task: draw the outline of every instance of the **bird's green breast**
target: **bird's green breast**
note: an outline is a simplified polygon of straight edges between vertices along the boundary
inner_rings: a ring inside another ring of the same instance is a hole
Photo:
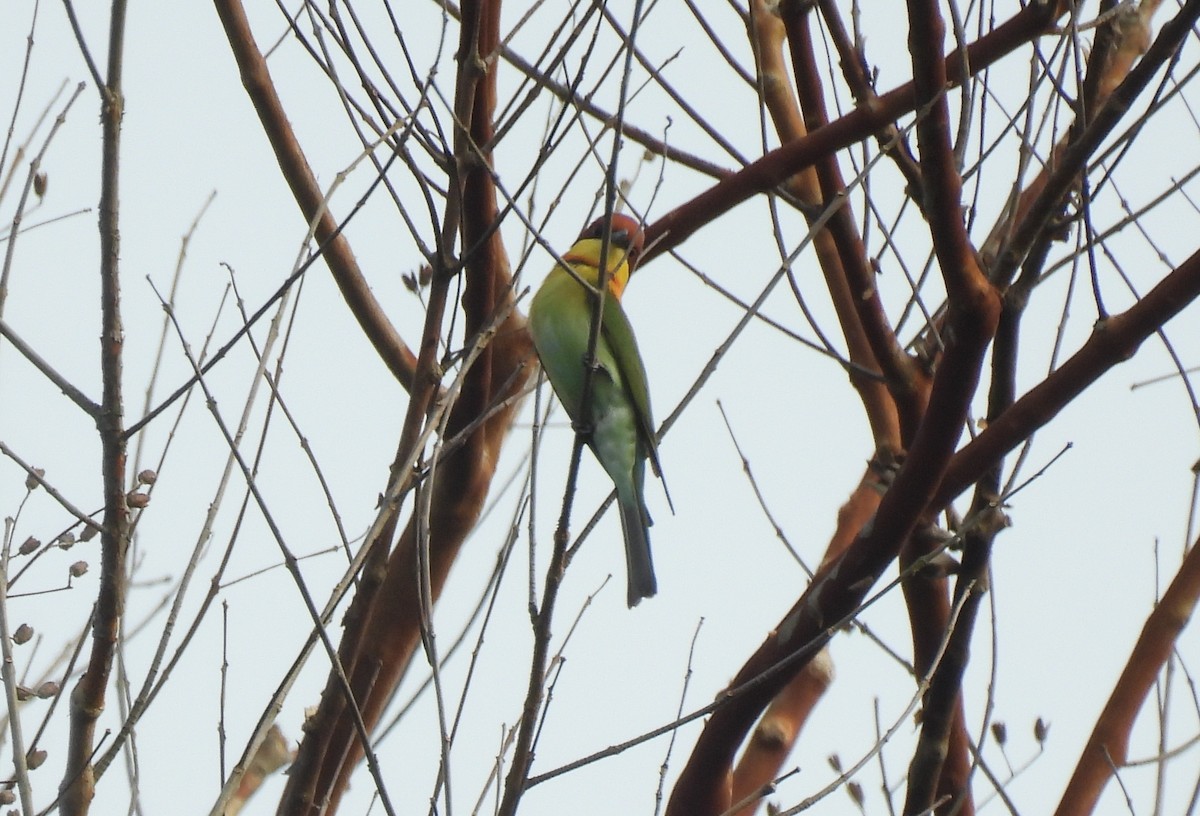
[[[587,350],[591,318],[591,309],[588,295],[584,288],[565,271],[556,268],[534,296],[529,313],[529,326],[533,341],[547,376],[569,415],[575,419],[579,419],[579,402],[583,387],[583,360]]]

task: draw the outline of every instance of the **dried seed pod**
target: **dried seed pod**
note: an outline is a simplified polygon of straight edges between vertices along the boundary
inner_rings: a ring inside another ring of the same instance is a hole
[[[1034,730],[1034,735],[1039,744],[1044,744],[1048,735],[1049,724],[1047,723],[1039,716],[1035,721]]]

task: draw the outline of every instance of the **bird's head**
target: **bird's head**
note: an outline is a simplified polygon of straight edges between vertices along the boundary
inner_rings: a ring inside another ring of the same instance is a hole
[[[620,297],[638,261],[644,245],[644,235],[638,222],[629,216],[615,213],[610,220],[603,217],[596,219],[583,231],[570,251],[564,256],[564,260],[583,263],[598,270],[606,231],[608,228],[608,247],[606,259],[610,274],[609,287],[616,297]]]

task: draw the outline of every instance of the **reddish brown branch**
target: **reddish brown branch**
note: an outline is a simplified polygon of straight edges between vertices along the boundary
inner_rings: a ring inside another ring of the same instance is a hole
[[[240,812],[268,778],[293,759],[287,740],[277,724],[271,728],[263,742],[250,760],[243,780],[231,798],[226,812]]]
[[[304,217],[316,226],[315,236],[325,245],[325,257],[351,308],[395,375],[414,393],[410,406],[422,403],[422,392],[430,387],[428,382],[421,384],[415,382],[416,362],[385,317],[363,279],[346,239],[338,231],[272,84],[271,77],[239,0],[214,0],[246,88]],[[330,760],[331,754],[344,759],[358,743],[352,717],[345,714],[346,703],[337,674],[332,674],[320,707],[312,721],[308,737],[303,741],[280,807],[287,813],[303,813],[312,802],[337,797],[329,792],[338,776],[339,762]],[[367,545],[373,549],[355,600],[347,616],[347,626],[363,618],[363,607],[368,605],[383,575],[380,563],[393,536],[396,522],[394,512],[378,537]],[[346,637],[339,648],[339,659],[357,697],[365,690],[356,658],[357,640]],[[323,777],[320,769],[335,768]],[[319,792],[322,781],[327,787]],[[411,440],[404,450],[411,449]]]
[[[948,106],[944,92],[948,85],[948,68],[944,56],[945,26],[938,4],[929,0],[909,0],[909,45],[918,109],[916,127],[923,183],[924,211],[949,302],[951,324],[962,324],[952,313],[958,309],[976,310],[975,303],[991,301],[999,315],[999,297],[980,268],[966,230],[962,208],[962,181],[953,147]],[[945,812],[974,812],[967,785],[970,758],[959,696],[961,673],[955,670],[965,666],[967,644],[976,605],[964,606],[956,631],[949,634],[949,664],[938,667],[927,701],[938,703],[926,709],[927,718],[911,764],[904,813],[911,814],[927,812],[941,796],[949,797]],[[944,587],[917,582],[907,588],[919,672],[929,670],[931,656],[927,653],[934,640],[948,636],[945,629],[949,616]],[[942,775],[944,766],[952,772]],[[978,599],[977,587],[971,597]]]
[[[464,8],[458,62],[454,175],[451,186],[409,408],[389,483],[389,496],[403,490],[413,475],[402,466],[413,459],[436,387],[440,338],[449,290],[461,268],[451,252],[461,230],[461,245],[470,249],[462,259],[464,328],[468,339],[483,349],[467,371],[446,425],[446,439],[466,430],[460,444],[436,463],[428,518],[412,517],[390,557],[386,551],[397,522],[394,506],[375,541],[346,621],[339,657],[368,730],[374,727],[416,650],[428,611],[420,592],[422,568],[429,572],[429,606],[437,600],[463,542],[478,520],[505,434],[520,403],[515,400],[489,415],[494,406],[521,391],[529,375],[530,346],[522,318],[512,307],[511,276],[506,253],[495,226],[497,209],[488,153],[476,147],[491,143],[496,77],[494,56],[499,40],[499,3],[483,2]],[[363,751],[337,677],[332,674],[316,715],[311,720],[279,808],[281,813],[334,813]],[[508,315],[496,326],[497,315]]]
[[[916,107],[915,87],[908,83],[880,97],[871,105],[861,107],[802,138],[775,149],[664,216],[646,228],[647,259],[677,247],[698,229],[756,194],[770,190],[801,169],[811,165],[820,157],[849,146],[871,135]],[[1009,19],[967,47],[967,63],[972,73],[978,73],[1021,46],[1046,32],[1064,12],[1060,4],[1030,3]],[[958,82],[963,74],[963,56],[957,50],[946,57],[946,71],[952,83]]]
[[[974,330],[964,353],[960,345],[948,354],[939,377],[943,399],[926,407],[915,391],[912,365],[902,354],[881,309],[855,307],[853,321],[842,321],[862,332],[865,326],[874,326],[869,350],[897,365],[885,366],[894,395],[909,408],[908,437],[918,436],[913,458],[885,503],[913,488],[927,501],[937,481],[928,479],[926,456],[943,468],[952,453],[978,373],[979,362],[999,312],[999,299],[976,266],[956,204],[960,187],[952,152],[946,151],[951,163],[941,165],[937,180],[942,185],[940,202],[957,220],[938,225],[948,250],[957,260],[944,273],[957,305],[955,328]],[[748,719],[779,681],[752,679],[790,653],[821,643],[828,634],[823,630],[842,603],[859,600],[907,535],[907,530],[891,540],[877,537],[886,510],[882,505],[870,534],[864,535],[837,565],[822,573],[780,629],[789,645],[767,643],[737,677],[757,684],[745,695],[755,699],[740,712],[733,711],[724,723],[726,708],[716,712],[672,797],[670,813],[717,812],[728,805],[731,794],[719,780],[728,778],[733,746],[739,745]],[[785,7],[793,61],[808,126],[816,133],[827,132],[820,76],[813,57],[804,8]],[[849,213],[831,223],[840,276],[851,278],[868,303],[875,284]],[[815,157],[822,201],[845,192],[832,152]],[[763,775],[741,771],[734,777],[739,795],[753,788]],[[898,504],[897,516],[909,513],[908,530],[925,502],[915,499]],[[852,580],[840,571],[865,551],[867,556]],[[956,739],[956,766],[966,764],[965,739]],[[794,633],[804,622],[812,626],[805,641]],[[872,537],[879,563],[869,567]],[[933,127],[945,130],[945,119],[933,119]],[[957,426],[946,426],[946,416],[957,416]],[[806,601],[825,607],[815,613]],[[949,371],[970,372],[965,380]],[[728,707],[741,709],[736,696]],[[837,588],[821,586],[824,577]],[[936,141],[930,152],[943,149]],[[788,118],[776,115],[777,125]],[[842,592],[843,598],[825,600]],[[777,672],[785,679],[790,672]]]
[[[411,389],[416,372],[416,359],[394,328],[366,282],[348,242],[341,233],[288,119],[264,59],[256,43],[239,0],[214,0],[241,75],[242,81],[276,156],[281,173],[289,185],[306,222],[315,225],[314,237],[323,248],[323,256],[350,309],[363,331],[392,373],[406,389]]]
[[[758,725],[735,769],[728,769],[731,802],[747,801],[740,814],[747,816],[755,811],[779,774],[805,722],[832,680],[833,666],[826,651],[821,660],[806,667],[776,697]],[[879,500],[891,478],[891,468],[877,461],[882,457],[893,463],[902,446],[896,404],[883,381],[856,373],[850,376],[863,401],[876,443],[877,457],[838,516],[838,525],[825,553],[823,564],[837,559],[878,507]],[[782,142],[803,137],[807,131],[783,59],[785,27],[778,15],[761,1],[752,2],[749,31],[758,67],[761,93]],[[813,245],[853,361],[870,370],[879,368],[862,324],[858,306],[847,281],[837,243],[830,231],[821,225],[813,236]],[[809,166],[786,180],[787,189],[801,202],[812,223],[822,208],[823,194],[816,170]]]
[[[1103,320],[1081,349],[1041,383],[994,418],[990,418],[986,429],[956,455],[930,507],[930,514],[943,508],[966,488],[982,479],[987,481],[1004,456],[1046,423],[1110,368],[1130,358],[1143,340],[1160,329],[1170,319],[1200,296],[1200,253],[1173,271],[1137,304],[1122,314]],[[964,558],[963,574],[981,575],[987,555],[987,535],[998,529],[993,523],[982,532],[984,540],[965,549],[970,558]],[[983,510],[988,496],[980,494],[972,506],[975,511]],[[951,668],[966,658],[947,652]],[[944,697],[951,693],[945,688],[936,691]],[[970,621],[960,617],[960,626]],[[954,647],[961,651],[966,644]]]
[[[821,651],[774,699],[755,729],[732,776],[731,802],[736,803],[749,799],[744,807],[737,812],[737,816],[752,816],[779,775],[780,771],[809,716],[833,680],[834,674],[832,661],[827,649]]]
[[[728,772],[731,785],[730,803],[739,803],[777,778],[808,717],[833,680],[833,663],[827,651],[822,650],[819,657],[804,667],[786,687],[778,693],[756,728],[735,768]],[[822,569],[836,561],[853,542],[861,529],[876,512],[881,498],[892,481],[896,464],[894,460],[883,461],[877,457],[869,463],[857,487],[838,512],[836,528],[823,557]],[[739,816],[749,816],[763,800],[759,797],[739,811]]]
[[[1044,380],[1027,392],[954,456],[931,505],[931,511],[940,511],[975,482],[997,461],[1050,421],[1067,405],[1111,368],[1131,358],[1142,342],[1200,296],[1200,253],[1196,253],[1178,266],[1128,310],[1098,323],[1082,347]]]
[[[967,783],[971,759],[961,698],[956,684],[951,691],[928,689],[925,695],[922,712],[922,734],[925,740],[915,752],[909,771],[908,798],[913,799],[913,790],[932,790],[936,798],[948,795],[947,809],[968,814],[975,812]],[[936,667],[938,673],[944,671],[949,661],[964,657],[961,652],[953,652],[951,647],[964,644],[953,640],[955,635],[964,631],[966,604],[959,607],[954,630],[947,643],[947,628],[952,618],[949,584],[944,571],[928,568],[907,578],[902,585],[909,617],[913,643],[913,664],[917,677],[929,677]],[[911,536],[900,556],[900,568],[906,572],[920,559],[929,557],[944,542],[930,525]]]
[[[763,98],[781,141],[787,143],[804,137],[808,131],[785,67],[783,52],[785,29],[783,21],[761,0],[751,4],[750,32],[758,65]],[[858,306],[861,299],[853,296],[834,235],[828,228],[820,227],[813,236],[813,247],[834,306],[851,361],[867,370],[879,370],[879,365],[859,314],[860,308],[875,316],[877,296],[868,305]],[[884,383],[855,369],[850,372],[851,381],[862,399],[877,448],[898,452],[901,446],[896,406]],[[830,198],[823,193],[816,169],[808,166],[786,180],[787,188],[803,205],[811,225]]]
[[[980,596],[975,588],[985,576],[993,538],[1004,522],[996,508],[1002,459],[997,459],[978,482],[963,547],[964,555],[955,597],[971,590],[971,596],[960,601],[963,608],[926,697],[920,739],[908,776],[906,812],[923,812],[937,801],[946,801],[944,809],[960,813],[969,808],[969,764],[965,735],[961,733],[962,706],[959,688],[969,653],[969,644]],[[989,401],[989,423],[1012,404],[1020,319],[1028,291],[1039,275],[1046,246],[1061,228],[1056,219],[1066,204],[1063,198],[1050,210],[1044,190],[1053,173],[1058,172],[1067,150],[1078,141],[1109,95],[1130,70],[1134,55],[1147,50],[1149,16],[1154,10],[1148,6],[1138,11],[1123,12],[1101,27],[1088,62],[1077,119],[1033,184],[1024,191],[1012,213],[993,230],[983,255],[991,257],[1015,224],[1030,224],[1031,210],[1044,219],[1020,282],[1007,292],[1006,307],[993,356],[992,392]],[[944,578],[914,579],[906,583],[905,590],[914,624],[913,632],[918,670],[928,670],[928,654],[943,637],[944,626],[936,625],[946,606]],[[997,269],[995,280],[1007,281],[1013,269]],[[910,546],[901,561],[911,561],[922,553]],[[1076,158],[1075,167],[1082,173],[1084,163]],[[1092,136],[1093,149],[1100,143]]]
[[[821,569],[814,580],[764,644],[748,659],[731,684],[726,701],[711,716],[678,780],[667,809],[668,816],[715,816],[730,807],[728,786],[723,785],[735,751],[762,710],[832,635],[832,628],[851,615],[896,554],[928,506],[960,436],[970,400],[977,385],[983,355],[992,336],[1000,310],[998,297],[973,299],[955,311],[945,356],[934,380],[928,411],[905,463],[890,490],[883,496],[874,519],[839,560]]]
[[[120,306],[120,265],[119,194],[121,129],[124,109],[123,73],[126,3],[118,0],[111,5],[106,85],[102,88],[102,160],[99,214],[101,293],[101,350],[102,398],[96,420],[101,443],[104,514],[101,530],[102,567],[98,594],[92,618],[92,649],[86,668],[70,697],[70,731],[64,775],[60,787],[60,806],[63,813],[72,816],[88,813],[94,796],[95,726],[105,707],[107,686],[120,634],[125,602],[127,570],[126,557],[130,534],[130,515],[126,492],[126,442],[124,432],[122,379],[124,334]]]
[[[1192,544],[1179,570],[1159,602],[1149,616],[1109,699],[1097,722],[1056,811],[1056,816],[1083,816],[1092,813],[1108,780],[1126,762],[1129,739],[1135,720],[1167,659],[1171,656],[1179,637],[1195,609],[1200,590],[1200,539]]]
[[[889,429],[891,438],[876,439],[876,445],[892,443],[898,452],[914,433],[926,400],[929,383],[902,349],[888,320],[864,244],[855,224],[853,212],[848,201],[843,201],[828,219],[827,229],[837,250],[837,277],[828,284],[836,306],[840,299],[839,319],[847,336],[855,335],[869,347],[869,360],[878,365],[885,378],[896,426]],[[784,5],[783,10],[794,73],[807,131],[819,131],[829,123],[823,86],[810,29],[812,5],[793,2]],[[848,192],[835,153],[831,152],[820,156],[815,164],[821,206],[830,206],[846,197]]]
[[[1064,197],[1077,182],[1089,159],[1108,136],[1161,67],[1173,58],[1200,18],[1200,0],[1189,0],[1172,19],[1165,24],[1142,60],[1131,69],[1080,135],[1063,150],[1040,190],[1028,203],[1028,209],[999,254],[991,273],[993,280],[1007,282],[1041,236]]]
[[[845,28],[840,12],[834,0],[817,0],[828,35],[838,54],[842,74],[858,105],[862,107],[870,107],[877,103],[878,96],[868,77],[865,57],[854,44]],[[893,161],[907,181],[909,197],[920,208],[924,208],[923,181],[919,166],[899,128],[894,123],[877,130],[876,138],[881,150]]]
[[[915,667],[919,676],[933,675],[923,701],[920,738],[909,767],[905,811],[911,813],[926,811],[939,801],[938,813],[974,814],[970,782],[971,767],[970,738],[966,731],[961,688],[989,566],[991,549],[996,534],[1004,527],[1005,518],[998,508],[1002,460],[994,463],[976,484],[975,495],[962,532],[962,563],[958,573],[953,605],[948,598],[945,571],[925,570],[904,581],[904,592],[912,627]],[[989,421],[1009,408],[1014,400],[1021,310],[1006,300],[992,351],[992,371],[988,410]],[[929,556],[944,543],[939,530],[931,522],[924,534],[914,535],[900,556],[902,570]],[[953,630],[948,632],[951,605],[959,609]],[[940,660],[935,657],[945,644]]]
[[[916,125],[922,174],[925,182],[926,214],[935,251],[950,304],[970,302],[988,293],[991,289],[976,261],[964,224],[961,202],[962,181],[957,166],[950,133],[949,111],[944,92],[949,86],[947,60],[942,58],[945,28],[937,3],[930,0],[909,0],[909,48],[912,59],[917,106],[920,110]]]

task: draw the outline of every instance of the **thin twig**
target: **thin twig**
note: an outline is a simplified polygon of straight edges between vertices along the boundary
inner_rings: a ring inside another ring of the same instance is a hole
[[[6,250],[3,265],[0,269],[0,316],[3,315],[9,283],[10,274],[15,254],[16,240],[21,231],[20,227],[29,193],[32,189],[42,162],[55,136],[65,121],[68,112],[82,92],[84,86],[80,82],[55,120],[38,153],[31,162],[21,196],[16,207],[8,237],[8,246]]]
[[[29,464],[19,456],[4,442],[0,440],[0,454],[6,456],[24,470],[27,476],[37,481],[38,485],[44,488],[58,503],[81,523],[101,533],[105,532],[104,527],[98,523],[68,500],[65,496],[46,480],[43,474],[36,468]]]
[[[86,42],[80,25],[75,12],[72,0],[63,0],[67,16],[81,53],[90,72],[94,83],[101,96],[102,102],[105,98],[105,83],[101,76],[96,63]]]
[[[34,814],[33,802],[26,751],[22,732],[20,712],[17,696],[15,669],[8,617],[8,599],[7,595],[8,569],[15,523],[11,517],[4,520],[4,535],[0,555],[0,653],[3,661],[0,665],[0,677],[2,677],[9,717],[9,727],[17,783],[23,812],[27,814]]]
[[[317,632],[318,638],[330,659],[334,670],[348,699],[353,700],[353,692],[323,621],[297,565],[297,561],[269,509],[265,498],[258,489],[254,474],[239,452],[236,441],[216,409],[216,402],[201,372],[199,364],[188,350],[182,331],[173,313],[159,296],[184,347],[185,354],[205,394],[210,411],[258,506],[275,542],[285,559],[285,563]],[[377,786],[382,805],[390,816],[395,815],[374,752],[366,751],[368,766]],[[353,723],[364,745],[368,744],[368,733],[358,705],[350,705]]]
[[[63,376],[19,336],[4,320],[0,318],[0,335],[11,343],[17,351],[76,405],[94,419],[100,414],[100,406],[89,398],[79,389]]]

